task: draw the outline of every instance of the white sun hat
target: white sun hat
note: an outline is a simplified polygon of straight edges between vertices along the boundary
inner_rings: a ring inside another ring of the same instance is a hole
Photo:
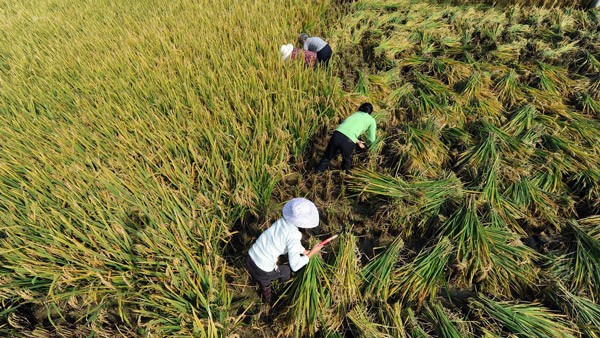
[[[282,45],[280,49],[280,53],[283,61],[287,60],[291,55],[293,51],[294,47],[292,44],[285,44],[287,45]]]
[[[316,206],[310,200],[303,198],[293,198],[284,205],[282,213],[283,213],[283,218],[289,223],[299,228],[313,228],[318,226],[319,222],[319,214]]]

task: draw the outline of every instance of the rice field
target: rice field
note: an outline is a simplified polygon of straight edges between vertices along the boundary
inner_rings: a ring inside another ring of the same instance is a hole
[[[0,9],[0,335],[14,337],[496,337],[600,337],[600,217],[599,121],[600,105],[600,16],[572,2],[541,2],[532,7],[493,7],[481,3],[399,0],[255,2],[192,0],[109,1],[3,0]],[[276,285],[279,297],[272,305],[262,305],[242,261],[253,240],[278,217],[285,200],[301,195],[312,199],[321,212],[321,228],[305,240],[306,248],[333,232],[341,235],[286,285]],[[356,167],[349,176],[334,170],[319,176],[312,173],[333,128],[364,100],[375,104],[379,141],[370,151],[355,154]],[[301,31],[327,38],[335,53],[329,69],[308,70],[299,62],[282,63],[277,52],[281,44],[293,43]]]

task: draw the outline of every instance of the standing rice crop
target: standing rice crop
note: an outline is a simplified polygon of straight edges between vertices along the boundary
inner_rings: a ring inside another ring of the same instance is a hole
[[[3,221],[0,248],[0,292],[7,297],[0,308],[2,336],[14,334],[8,319],[28,317],[34,327],[26,330],[45,329],[52,335],[70,335],[73,326],[86,335],[115,336],[119,334],[221,336],[234,332],[240,323],[230,282],[241,277],[225,249],[237,231],[236,224],[249,215],[263,215],[272,202],[272,193],[287,167],[289,158],[304,151],[320,117],[331,111],[338,92],[326,72],[308,72],[299,63],[282,64],[277,52],[278,45],[295,40],[295,32],[311,21],[297,22],[296,18],[316,17],[329,3],[312,6],[298,2],[282,4],[262,2],[243,4],[232,1],[154,1],[146,2],[120,2],[10,1],[3,3],[0,18],[3,34],[0,38],[0,214]]]

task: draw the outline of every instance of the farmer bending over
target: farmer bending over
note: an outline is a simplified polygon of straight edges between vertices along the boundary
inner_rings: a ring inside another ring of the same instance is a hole
[[[322,245],[317,245],[309,251],[304,248],[301,243],[302,235],[298,228],[313,228],[319,225],[319,215],[316,206],[306,198],[293,198],[285,204],[282,211],[283,216],[262,233],[249,250],[246,262],[246,268],[254,279],[260,283],[262,302],[269,303],[271,296],[271,281],[278,279],[283,283],[291,278],[291,269],[295,272],[308,263],[310,257],[320,252]],[[288,253],[289,264],[279,265],[277,263],[279,256]]]
[[[324,40],[319,37],[308,37],[307,33],[303,33],[299,35],[298,40],[301,45],[303,45],[303,49],[307,51],[316,52],[317,54],[317,59],[320,64],[328,65],[329,60],[332,54],[332,50],[330,46]]]
[[[328,167],[330,161],[341,151],[342,157],[342,168],[347,172],[352,168],[352,154],[356,146],[365,149],[365,144],[357,138],[368,130],[368,137],[369,145],[372,145],[376,139],[376,120],[370,115],[373,110],[373,106],[369,103],[364,103],[357,109],[359,110],[345,119],[342,124],[338,126],[331,136],[323,157],[316,168],[317,172],[324,172]]]

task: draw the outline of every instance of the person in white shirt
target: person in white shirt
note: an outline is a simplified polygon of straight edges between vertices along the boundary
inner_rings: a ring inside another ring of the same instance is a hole
[[[301,243],[302,234],[298,228],[313,228],[319,225],[319,216],[317,208],[310,200],[303,198],[293,198],[285,204],[282,211],[283,216],[262,233],[250,249],[246,261],[246,268],[254,279],[260,284],[263,303],[269,303],[271,296],[271,281],[278,279],[283,283],[291,278],[291,271],[297,271],[309,262],[310,257],[320,252],[322,245],[317,245],[310,250],[306,250]],[[278,265],[278,257],[287,253],[289,264]]]

